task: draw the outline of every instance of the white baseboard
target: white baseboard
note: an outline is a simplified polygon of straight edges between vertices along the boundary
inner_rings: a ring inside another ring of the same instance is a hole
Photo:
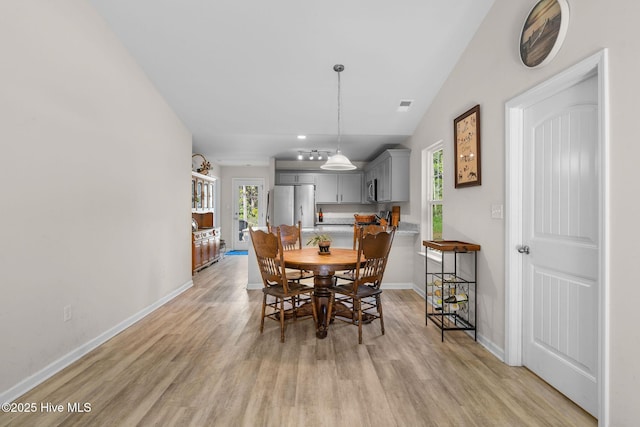
[[[483,335],[479,334],[477,336],[477,341],[479,343],[499,360],[504,363],[504,349],[500,348],[494,343],[488,340]]]
[[[414,287],[413,283],[406,283],[400,282],[390,283],[386,283],[383,281],[381,288],[381,289],[386,290],[384,289],[394,290],[409,289],[409,290],[414,288]]]
[[[0,402],[4,403],[11,402],[79,359],[91,351],[140,320],[193,286],[193,280],[189,281],[174,291],[125,320],[91,340],[65,355],[29,377],[7,390],[0,394]]]

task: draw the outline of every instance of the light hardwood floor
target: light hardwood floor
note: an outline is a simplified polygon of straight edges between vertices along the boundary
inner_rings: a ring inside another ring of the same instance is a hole
[[[264,334],[259,333],[261,292],[245,290],[247,256],[230,256],[199,273],[194,279],[195,286],[17,400],[15,402],[91,403],[91,411],[80,414],[58,413],[0,414],[0,426],[153,426],[406,426],[596,426],[597,421],[526,369],[507,367],[463,332],[449,332],[442,344],[439,331],[433,324],[424,325],[424,300],[412,291],[384,291],[383,296],[386,334],[382,337],[378,321],[363,327],[364,345],[357,345],[357,327],[336,321],[323,341],[315,338],[313,322],[310,318],[288,323],[285,344],[279,343],[279,323],[267,319]]]

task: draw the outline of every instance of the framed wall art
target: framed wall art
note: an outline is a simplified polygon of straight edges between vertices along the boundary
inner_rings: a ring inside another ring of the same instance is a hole
[[[524,65],[530,68],[540,67],[545,65],[553,59],[560,49],[566,35],[569,21],[569,7],[566,0],[539,0],[530,12],[525,21],[520,36],[520,57]]]
[[[472,108],[461,115],[454,119],[454,147],[455,169],[455,188],[467,187],[472,186],[481,185],[480,133],[480,106],[477,105]]]

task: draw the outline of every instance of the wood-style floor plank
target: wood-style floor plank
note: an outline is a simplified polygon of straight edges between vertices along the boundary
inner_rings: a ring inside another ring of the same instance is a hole
[[[424,325],[424,300],[410,290],[385,290],[383,296],[386,334],[381,336],[378,321],[363,327],[363,345],[358,345],[357,327],[341,321],[332,324],[327,339],[317,340],[311,318],[287,322],[286,343],[279,343],[279,324],[267,319],[264,334],[259,334],[261,291],[246,291],[247,256],[229,256],[194,276],[195,286],[23,396],[15,402],[49,402],[66,405],[63,413],[0,414],[0,426],[311,426],[353,425],[358,426],[597,426],[596,420],[526,369],[506,366],[463,332],[450,332],[442,343],[439,330],[432,324]],[[71,414],[66,411],[67,402],[89,402],[92,412]]]

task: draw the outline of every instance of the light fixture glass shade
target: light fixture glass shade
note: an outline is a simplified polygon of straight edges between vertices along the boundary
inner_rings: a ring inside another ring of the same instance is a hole
[[[321,165],[320,168],[326,170],[353,170],[358,168],[350,162],[351,161],[338,150],[334,155],[330,156],[325,164]]]

